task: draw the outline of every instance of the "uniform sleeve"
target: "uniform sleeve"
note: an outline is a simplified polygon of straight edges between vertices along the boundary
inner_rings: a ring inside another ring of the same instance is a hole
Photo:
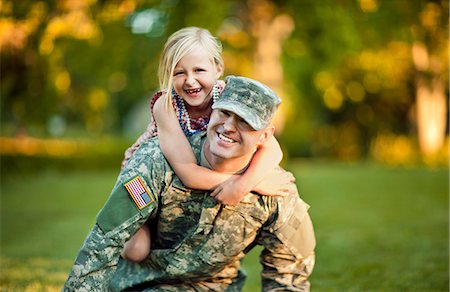
[[[118,237],[106,235],[101,229],[96,223],[89,233],[80,250],[67,280],[62,291],[108,291],[109,281],[115,271],[123,245]]]
[[[290,215],[286,217],[280,216],[278,222],[273,226],[262,231],[259,242],[264,248],[260,256],[260,259],[263,266],[262,275],[262,283],[264,291],[280,290],[287,291],[309,291],[310,285],[308,279],[314,266],[315,258],[314,254],[315,240],[313,228],[311,220],[306,210],[308,206],[299,199],[293,202]],[[290,212],[285,209],[284,212]]]
[[[87,236],[76,258],[74,265],[64,286],[63,291],[107,291],[110,280],[116,270],[118,261],[125,242],[145,223],[147,219],[155,216],[159,197],[163,190],[165,173],[162,161],[159,157],[158,151],[148,152],[151,147],[146,149],[147,153],[137,153],[120,175],[106,203],[97,216],[96,223]]]

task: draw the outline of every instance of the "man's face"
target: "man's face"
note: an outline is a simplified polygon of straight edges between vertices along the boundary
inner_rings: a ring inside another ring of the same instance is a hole
[[[246,122],[241,118],[232,112],[215,108],[212,113],[207,131],[207,137],[211,154],[223,159],[229,159],[251,157],[259,145],[266,140],[265,130],[255,130]]]

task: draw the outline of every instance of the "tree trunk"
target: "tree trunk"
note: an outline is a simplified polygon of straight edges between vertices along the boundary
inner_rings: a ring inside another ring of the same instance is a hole
[[[412,50],[414,64],[418,72],[416,79],[416,101],[417,119],[418,139],[420,148],[423,154],[429,156],[437,153],[443,147],[445,138],[447,109],[444,81],[440,77],[441,65],[437,58],[429,54],[427,49],[424,44],[418,42],[413,45]]]
[[[250,28],[253,36],[256,42],[256,47],[254,57],[253,76],[258,80],[264,83],[270,87],[282,98],[283,102],[275,117],[274,123],[276,127],[277,133],[281,132],[284,125],[285,115],[285,108],[288,103],[288,95],[283,94],[283,68],[281,62],[282,46],[283,42],[287,39],[293,30],[295,25],[291,16],[284,14],[276,15],[276,6],[269,1],[261,1],[249,0],[250,14]]]

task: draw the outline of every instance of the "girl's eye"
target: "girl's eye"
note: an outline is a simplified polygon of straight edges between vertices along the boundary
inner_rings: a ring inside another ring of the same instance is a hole
[[[207,71],[205,69],[201,68],[197,68],[196,71],[198,72],[202,72]]]
[[[182,75],[184,73],[181,71],[177,71],[179,72],[174,72],[174,76]]]

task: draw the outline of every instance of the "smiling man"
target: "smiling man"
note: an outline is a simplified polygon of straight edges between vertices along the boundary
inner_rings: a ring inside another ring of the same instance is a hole
[[[292,175],[281,169],[277,170],[280,176],[292,176],[289,196],[269,197],[250,192],[236,207],[219,204],[208,192],[186,189],[175,175],[159,149],[157,139],[150,139],[138,149],[121,174],[107,202],[97,217],[97,221],[82,247],[65,286],[65,290],[88,291],[121,290],[140,291],[240,291],[246,278],[240,267],[240,261],[255,245],[261,245],[262,281],[264,291],[275,289],[297,291],[309,291],[308,278],[314,265],[314,252],[315,240],[312,224],[307,211],[309,206],[300,199]],[[229,76],[226,80],[227,84],[220,98],[214,104],[207,133],[199,133],[189,138],[194,151],[202,165],[221,172],[240,173],[246,169],[259,144],[263,143],[273,135],[274,129],[271,122],[280,100],[270,88],[256,81],[242,77]],[[153,233],[150,257],[141,263],[132,263],[119,258],[123,245],[144,223],[150,217]]]

